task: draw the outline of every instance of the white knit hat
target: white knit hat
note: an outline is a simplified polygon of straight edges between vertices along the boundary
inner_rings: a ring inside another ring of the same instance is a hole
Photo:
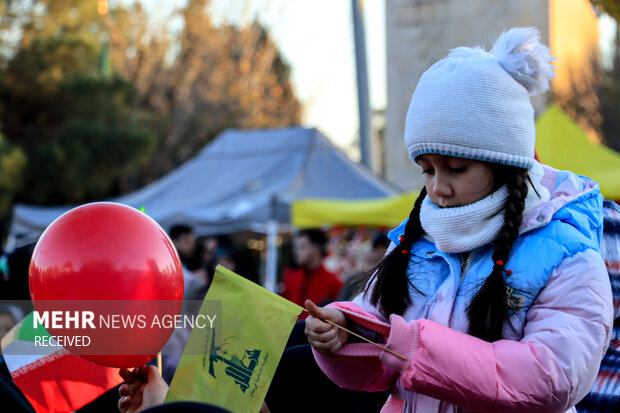
[[[534,112],[529,96],[548,89],[550,79],[554,78],[552,59],[549,48],[540,43],[537,28],[513,28],[500,36],[489,53],[482,48],[456,48],[444,59],[436,63],[423,74],[416,88],[409,107],[405,127],[405,141],[409,154],[414,161],[417,156],[430,153],[473,159],[530,169],[534,162],[535,136]]]

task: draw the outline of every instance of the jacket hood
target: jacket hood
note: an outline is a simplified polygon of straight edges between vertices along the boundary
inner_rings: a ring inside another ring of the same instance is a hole
[[[520,226],[520,234],[543,226],[555,219],[572,225],[585,236],[599,246],[602,235],[603,226],[602,199],[598,184],[589,178],[575,174],[569,171],[555,169],[547,165],[539,164],[543,175],[538,184],[549,191],[550,197],[548,201],[528,212],[524,217]]]

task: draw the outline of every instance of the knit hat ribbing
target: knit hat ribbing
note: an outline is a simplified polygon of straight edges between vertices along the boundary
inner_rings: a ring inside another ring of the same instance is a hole
[[[405,127],[405,141],[410,157],[415,161],[417,156],[430,153],[473,159],[525,168],[531,168],[534,162],[535,133],[534,112],[529,96],[549,89],[549,80],[553,78],[550,49],[540,43],[538,31],[534,28],[516,28],[501,34],[490,53],[483,49],[462,47],[455,49],[444,59],[436,63],[423,74],[416,88],[409,107]]]

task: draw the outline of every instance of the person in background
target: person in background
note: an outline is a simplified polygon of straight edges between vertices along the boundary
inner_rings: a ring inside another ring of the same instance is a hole
[[[382,259],[386,252],[390,244],[390,240],[385,232],[381,231],[374,236],[372,240],[372,246],[371,251],[368,258],[368,262],[369,268],[373,267]]]
[[[186,300],[199,299],[203,299],[207,289],[208,279],[206,271],[200,267],[200,261],[197,257],[196,252],[196,238],[191,227],[183,224],[176,224],[170,230],[170,236],[180,257],[183,267],[185,292],[184,297]]]
[[[235,256],[234,250],[230,247],[226,246],[218,246],[211,255],[211,259],[207,262],[206,266],[207,278],[207,290],[212,282],[216,269],[219,265],[233,272],[237,272]]]
[[[367,272],[377,264],[383,258],[390,243],[389,239],[385,232],[380,231],[372,238],[371,249],[365,254],[364,267],[357,273],[351,275],[346,279],[344,287],[340,296],[339,300],[346,301],[351,300],[357,296],[361,292],[362,292],[368,279],[365,277],[361,277],[360,274]]]
[[[184,285],[184,302],[182,311],[182,315],[187,316],[191,316],[197,313],[198,309],[196,304],[202,301],[206,294],[209,283],[209,278],[205,269],[200,266],[200,261],[196,252],[196,238],[191,227],[182,224],[172,226],[169,233],[180,257],[183,269]],[[184,328],[176,328],[162,351],[162,371],[164,380],[169,383],[173,377],[188,339],[191,333],[191,328],[186,327]]]
[[[200,260],[197,256],[196,251],[196,237],[191,227],[184,224],[177,224],[170,228],[170,236],[172,240],[184,266],[185,266],[192,271],[196,270],[200,264]]]
[[[0,260],[0,271],[2,271],[2,282],[0,285],[0,300],[30,300],[30,296],[28,276],[31,258],[35,247],[35,243],[31,243],[16,248],[11,252],[5,252]]]
[[[25,315],[23,310],[15,304],[9,303],[4,304],[0,305],[0,339],[6,335],[17,323],[23,319]]]
[[[343,287],[343,283],[339,276],[327,270],[322,263],[326,255],[326,246],[327,240],[323,231],[316,229],[300,230],[294,239],[293,252],[298,268],[287,268],[284,273],[283,280],[283,289],[280,294],[285,298],[297,304],[302,306],[306,299],[321,303],[328,303],[338,298]],[[302,313],[301,318],[305,318],[306,313]]]
[[[213,255],[211,266],[214,272],[218,265],[221,265],[226,268],[234,272],[236,271],[236,264],[234,256],[234,252],[230,247],[222,246],[217,248]]]
[[[201,245],[202,249],[201,253],[202,261],[207,271],[208,276],[211,277],[213,276],[213,272],[211,267],[213,262],[215,253],[220,246],[220,242],[217,236],[208,236],[202,241]]]

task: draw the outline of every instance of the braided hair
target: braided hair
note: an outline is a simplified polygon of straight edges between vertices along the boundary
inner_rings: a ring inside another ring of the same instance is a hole
[[[375,273],[371,279],[371,285],[374,280],[374,287],[370,296],[370,302],[381,309],[382,313],[388,318],[391,313],[402,315],[411,302],[408,285],[407,268],[409,260],[409,252],[414,242],[424,234],[420,220],[420,211],[422,203],[428,192],[423,187],[415,203],[405,227],[404,233],[399,244],[378,263],[376,267],[370,270]]]
[[[509,320],[509,307],[506,292],[506,283],[503,276],[505,264],[509,257],[514,242],[518,236],[528,190],[527,184],[528,176],[527,170],[510,167],[494,166],[494,181],[497,188],[506,183],[508,191],[505,207],[504,223],[495,242],[492,257],[494,263],[493,270],[467,308],[470,323],[469,334],[490,342],[501,339],[504,322]],[[373,274],[368,285],[372,290],[366,290],[365,294],[370,294],[369,301],[387,317],[391,314],[402,315],[412,302],[409,290],[407,270],[409,262],[409,252],[414,242],[424,234],[420,220],[420,211],[422,203],[428,192],[423,188],[415,202],[399,244],[371,270]],[[413,284],[412,286],[415,292],[422,293]]]
[[[509,176],[506,181],[508,192],[505,207],[504,223],[494,243],[494,250],[492,256],[494,264],[491,274],[487,277],[479,291],[468,306],[468,317],[470,321],[469,334],[487,341],[492,342],[501,339],[504,323],[509,320],[509,309],[506,292],[506,283],[504,277],[504,267],[509,257],[514,242],[519,234],[519,227],[521,223],[525,206],[525,199],[528,193],[527,179],[528,175],[526,170],[520,170]]]

